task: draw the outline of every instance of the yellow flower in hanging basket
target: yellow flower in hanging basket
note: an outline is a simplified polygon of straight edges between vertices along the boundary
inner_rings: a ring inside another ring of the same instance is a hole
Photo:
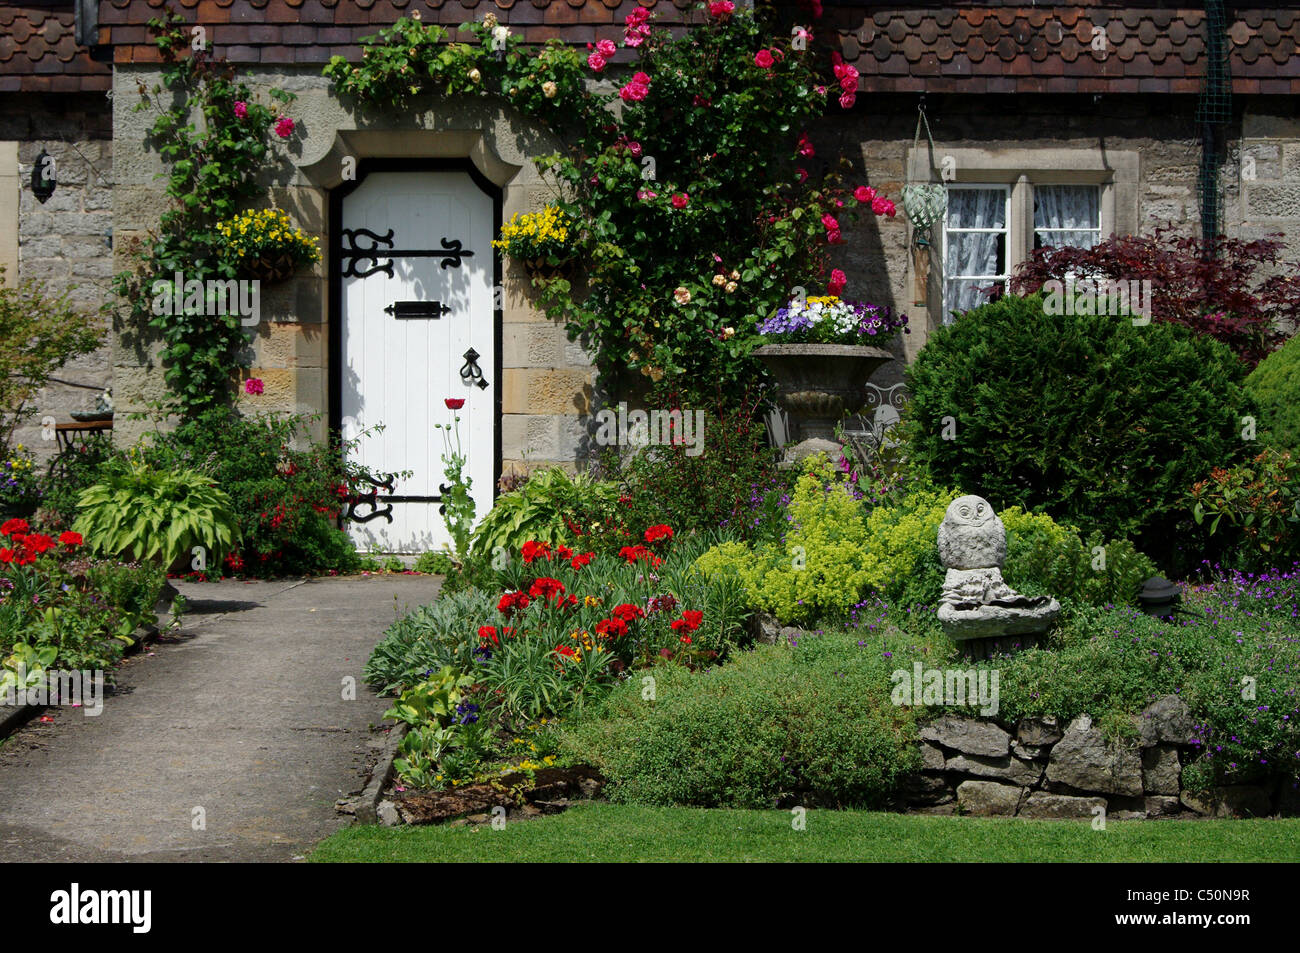
[[[245,212],[217,225],[216,230],[225,242],[224,253],[240,275],[264,281],[285,281],[300,267],[320,261],[321,255],[317,240],[309,236],[296,226],[285,212],[278,209],[259,209]]]
[[[556,205],[551,205],[539,212],[515,214],[501,229],[501,237],[491,244],[511,258],[522,261],[530,270],[539,271],[563,267],[573,255],[576,226],[566,213]]]

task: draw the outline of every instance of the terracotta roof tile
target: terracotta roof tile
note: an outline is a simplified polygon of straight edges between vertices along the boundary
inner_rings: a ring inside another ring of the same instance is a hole
[[[76,45],[74,33],[74,15],[71,9],[52,9],[48,6],[9,4],[0,8],[0,77],[5,91],[103,91],[111,86],[111,69],[108,64],[91,59],[89,49]],[[48,79],[53,73],[61,77],[56,84]]]
[[[1198,90],[1205,64],[1204,11],[1190,0],[1154,0],[1125,7],[1115,0],[1089,0],[1074,6],[1019,0],[985,0],[977,7],[932,0],[886,9],[866,0],[844,0],[827,6],[818,37],[838,41],[842,54],[859,69],[862,90],[946,89],[976,92]],[[426,22],[453,26],[491,10],[529,43],[555,38],[580,46],[601,37],[620,38],[622,18],[639,4],[655,12],[661,24],[677,28],[693,17],[696,0],[209,0],[174,0],[188,20],[212,25],[219,53],[235,63],[322,63],[336,53],[355,56],[357,40],[416,10]],[[0,80],[11,89],[13,76],[28,77],[53,71],[105,81],[109,69],[72,44],[71,0],[65,9],[50,9],[50,4],[0,2]],[[1235,92],[1282,89],[1300,95],[1300,21],[1294,9],[1237,8],[1226,33]],[[157,55],[142,28],[166,0],[101,0],[100,41],[113,47],[116,62],[154,62]],[[1104,30],[1105,51],[1092,49],[1095,27]]]

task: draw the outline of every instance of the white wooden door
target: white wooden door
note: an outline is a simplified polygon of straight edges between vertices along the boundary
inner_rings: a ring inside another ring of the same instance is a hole
[[[384,517],[346,524],[360,550],[411,553],[441,548],[450,541],[439,509],[444,483],[444,434],[434,426],[453,422],[445,399],[464,399],[458,430],[480,519],[493,504],[497,392],[493,288],[494,203],[465,172],[374,172],[343,199],[341,277],[341,428],[343,439],[359,441],[351,457],[377,474],[411,472],[397,480],[389,502],[380,490],[379,509],[391,506],[391,522]]]

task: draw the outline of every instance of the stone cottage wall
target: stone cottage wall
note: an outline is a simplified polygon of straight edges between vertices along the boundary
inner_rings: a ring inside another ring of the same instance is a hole
[[[55,294],[71,288],[71,303],[87,312],[87,320],[107,328],[107,323],[96,313],[110,293],[112,271],[112,230],[113,148],[110,103],[102,94],[8,94],[0,99],[0,141],[17,143],[17,274],[6,272],[7,284],[30,278],[44,281]],[[15,440],[33,450],[43,463],[55,452],[55,442],[42,440],[40,418],[48,414],[63,423],[71,410],[91,410],[98,395],[111,380],[108,343],[101,350],[67,363],[29,405],[37,415],[15,433]],[[31,193],[32,166],[42,149],[56,160],[57,184],[54,194],[42,205]]]
[[[952,149],[1026,156],[1043,168],[1067,168],[1071,156],[1088,153],[1126,179],[1116,203],[1116,230],[1147,232],[1166,222],[1193,233],[1200,222],[1197,183],[1200,155],[1194,96],[1094,97],[975,97],[930,96],[927,107],[938,155]],[[498,104],[429,102],[422,114],[401,116],[355,116],[330,95],[329,84],[313,66],[296,71],[253,73],[255,87],[281,86],[300,95],[292,109],[301,131],[267,178],[273,200],[324,241],[327,203],[340,148],[369,148],[372,155],[464,155],[481,136],[481,153],[514,169],[505,190],[504,215],[542,206],[550,195],[529,159],[556,146],[547,135]],[[580,466],[590,449],[591,414],[601,397],[588,353],[534,308],[525,278],[515,263],[507,263],[504,291],[502,473],[554,462]],[[1243,122],[1230,137],[1230,160],[1223,172],[1225,224],[1230,234],[1252,237],[1279,231],[1287,233],[1290,253],[1300,250],[1300,132],[1293,106],[1262,98],[1247,105]],[[250,343],[254,374],[264,380],[265,394],[242,398],[257,409],[310,413],[327,412],[327,269],[325,263],[286,284],[265,290],[262,323]],[[919,299],[909,225],[902,214],[893,220],[870,217],[846,232],[846,245],[833,251],[833,263],[849,275],[851,293],[910,314],[913,333],[893,345],[899,360],[879,371],[872,382],[885,389],[901,379],[904,360],[912,360],[940,319],[937,247],[930,257],[930,285]],[[811,130],[821,156],[844,153],[858,163],[849,183],[868,182],[898,201],[915,132],[917,96],[863,96],[858,111],[826,119]],[[132,112],[138,80],[152,85],[158,74],[154,67],[117,66],[115,110],[119,179],[113,202],[118,267],[125,267],[125,239],[143,235],[164,206],[157,156],[142,145],[150,117]],[[153,342],[118,338],[112,355],[119,408],[128,413],[166,396]],[[1254,179],[1241,180],[1241,156],[1254,157]],[[139,429],[122,425],[116,439],[133,440]]]
[[[299,96],[290,111],[299,124],[289,153],[279,147],[280,162],[266,175],[271,197],[327,248],[328,189],[341,183],[340,158],[475,155],[504,182],[503,217],[545,206],[550,194],[536,173],[530,157],[557,149],[559,144],[500,103],[429,101],[426,109],[402,116],[353,115],[330,93],[330,83],[314,68],[291,72],[253,72],[249,84],[263,94],[275,85]],[[549,321],[532,305],[523,271],[509,263],[503,288],[502,469],[504,474],[551,462],[574,466],[586,441],[586,421],[594,394],[594,374],[587,351],[568,340],[563,327]],[[261,323],[250,341],[252,374],[264,381],[264,394],[239,398],[251,410],[326,414],[328,407],[327,319],[328,260],[289,282],[263,290]],[[154,83],[155,69],[119,66],[115,76],[117,133],[122,174],[113,206],[122,238],[144,235],[164,206],[157,155],[143,146],[148,117],[131,112],[137,82]],[[165,395],[155,342],[118,339],[113,352],[121,410],[139,410]],[[139,428],[122,427],[118,440],[134,440]],[[118,267],[126,267],[125,241],[119,244]],[[321,418],[317,436],[323,435],[327,418]]]

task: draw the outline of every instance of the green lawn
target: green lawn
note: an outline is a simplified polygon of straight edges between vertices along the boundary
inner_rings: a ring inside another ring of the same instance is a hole
[[[1197,861],[1300,861],[1300,820],[1109,822],[1105,831],[1094,831],[1089,821],[1041,821],[912,816],[848,811],[808,811],[805,831],[792,830],[792,814],[781,811],[651,808],[596,803],[578,806],[559,816],[510,823],[500,832],[487,827],[348,828],[321,843],[309,859],[315,862],[390,862],[735,861],[1094,861],[1110,862]]]

